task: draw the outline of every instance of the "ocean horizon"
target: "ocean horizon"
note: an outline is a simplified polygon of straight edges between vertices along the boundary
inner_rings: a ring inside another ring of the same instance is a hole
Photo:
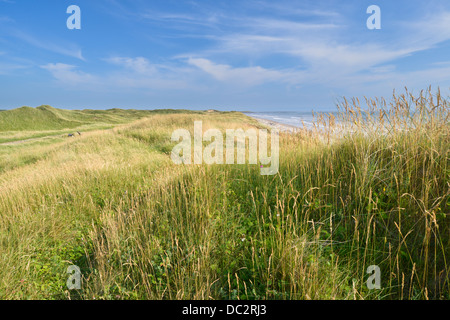
[[[314,112],[314,117],[312,112],[306,112],[284,111],[275,111],[271,112],[242,112],[250,117],[262,119],[279,123],[296,127],[301,128],[305,127],[310,128],[314,126],[314,122],[320,114],[324,114],[322,115],[332,114],[336,115],[338,112],[334,111],[326,112],[327,111],[319,112]]]

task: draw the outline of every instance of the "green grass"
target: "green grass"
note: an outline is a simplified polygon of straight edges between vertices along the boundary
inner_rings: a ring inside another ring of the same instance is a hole
[[[171,133],[178,128],[193,130],[193,121],[202,120],[204,130],[210,128],[227,129],[259,127],[258,123],[240,113],[174,112],[159,111],[132,123],[116,124],[113,130],[94,130],[74,139],[56,138],[0,147],[0,292],[0,297],[10,299],[449,299],[450,216],[449,105],[439,94],[428,93],[416,98],[408,94],[393,102],[389,109],[377,108],[379,119],[362,118],[359,104],[343,104],[341,116],[346,123],[355,123],[352,134],[334,136],[329,125],[324,132],[280,134],[280,169],[276,176],[261,176],[258,165],[216,165],[178,166],[172,163],[169,154],[174,144],[170,139]],[[79,265],[83,274],[82,290],[70,292],[65,285],[68,275],[64,271],[72,264]],[[382,272],[382,290],[368,290],[366,268],[377,264]],[[371,123],[379,126],[369,131]]]
[[[60,135],[67,135],[76,131],[82,132],[103,129],[113,128],[115,125],[127,123],[146,117],[159,114],[174,114],[178,113],[193,114],[199,114],[203,112],[199,111],[177,110],[136,110],[132,109],[84,110],[67,110],[55,108],[45,105],[36,108],[24,107],[11,110],[6,110],[0,113],[0,143],[2,143]]]

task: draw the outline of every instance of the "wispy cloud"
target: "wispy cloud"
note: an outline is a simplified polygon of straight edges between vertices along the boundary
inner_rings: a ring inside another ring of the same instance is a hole
[[[88,84],[90,85],[99,83],[99,79],[93,75],[77,70],[77,66],[60,63],[51,63],[40,67],[48,71],[52,74],[54,78],[61,82],[63,84],[75,85],[80,84]]]
[[[92,92],[99,91],[112,94],[133,92],[133,96],[166,93],[165,98],[175,96],[182,102],[184,95],[174,93],[183,92],[199,101],[208,95],[213,100],[219,97],[238,99],[236,96],[263,101],[271,95],[273,102],[288,92],[285,102],[290,98],[292,105],[297,103],[295,98],[310,96],[309,100],[319,99],[328,92],[367,94],[410,84],[425,86],[431,83],[450,84],[447,54],[450,49],[450,5],[443,0],[433,0],[441,5],[438,10],[432,5],[417,4],[417,8],[401,11],[408,1],[385,2],[382,6],[382,30],[370,31],[365,27],[366,9],[359,0],[350,0],[344,4],[333,0],[283,0],[213,1],[203,0],[185,1],[103,0],[88,3],[85,9],[99,17],[80,32],[66,33],[63,19],[61,28],[44,35],[30,27],[38,22],[37,18],[27,25],[24,17],[4,10],[0,18],[0,57],[4,73],[12,71],[4,66],[8,60],[12,66],[29,65],[23,77],[36,71],[33,66],[39,65],[53,79],[52,83],[77,93],[84,90]],[[39,30],[51,30],[55,24],[44,22]],[[11,15],[22,24],[7,23]],[[14,61],[14,57],[28,58],[31,62]],[[115,38],[104,37],[106,27]],[[77,43],[63,39],[77,39]],[[83,58],[89,54],[89,61]],[[1,7],[14,7],[6,4]]]
[[[82,50],[75,45],[71,44],[68,44],[64,46],[55,44],[48,41],[44,41],[38,38],[24,32],[17,30],[12,31],[12,35],[21,40],[29,44],[38,48],[46,50],[63,55],[79,59],[84,61],[85,60],[82,54]]]
[[[310,17],[323,17],[328,18],[332,17],[336,18],[341,17],[340,13],[336,11],[330,10],[330,8],[314,8],[310,6],[305,6],[303,2],[295,4],[292,0],[289,1],[273,1],[269,2],[265,1],[250,1],[246,4],[254,9],[254,8],[269,10],[273,13],[276,13],[283,16]]]
[[[252,86],[264,83],[283,79],[283,74],[278,71],[270,70],[260,67],[261,66],[252,67],[234,68],[228,65],[220,64],[216,64],[207,59],[195,58],[190,58],[188,61],[189,64],[195,66],[214,77],[217,80],[234,84],[235,85],[241,85]]]
[[[272,19],[250,19],[243,23],[243,28],[237,33],[231,33],[215,38],[216,44],[210,49],[188,55],[212,60],[216,56],[246,56],[250,59],[254,57],[264,57],[278,55],[282,61],[282,56],[298,59],[298,65],[292,68],[305,70],[298,79],[299,84],[303,81],[327,84],[333,83],[342,84],[342,78],[349,79],[353,76],[360,80],[360,72],[369,72],[381,73],[379,67],[418,52],[430,49],[441,43],[450,39],[450,12],[442,12],[433,17],[432,21],[426,17],[414,23],[399,24],[399,34],[387,41],[351,41],[344,36],[348,29],[345,25],[341,26],[328,23],[322,24],[317,22],[309,23],[300,23],[291,21]],[[310,76],[304,77],[305,73]]]
[[[142,88],[149,89],[182,89],[190,86],[189,82],[182,68],[178,69],[151,64],[148,59],[141,57],[130,58],[128,57],[111,57],[103,60],[119,67],[118,69],[110,70],[106,73],[100,74],[87,73],[80,70],[77,66],[60,63],[51,63],[40,67],[47,70],[61,86],[75,86],[78,88],[82,87],[89,90],[113,90],[136,89]]]
[[[340,34],[345,31],[345,26],[340,26],[330,23],[313,22],[309,23],[272,19],[247,19],[242,28],[245,33],[233,33],[214,37],[211,48],[175,56],[177,63],[164,65],[152,63],[146,58],[141,56],[135,57],[113,56],[102,60],[119,68],[102,75],[94,75],[81,72],[74,65],[50,64],[43,67],[62,83],[100,83],[114,87],[143,88],[184,88],[192,86],[199,86],[203,83],[213,80],[228,86],[252,87],[271,83],[281,83],[289,86],[320,85],[339,88],[366,83],[383,82],[398,83],[408,75],[397,70],[393,61],[433,47],[439,43],[450,39],[450,32],[431,37],[441,27],[447,25],[449,15],[444,12],[436,17],[432,26],[426,24],[424,20],[405,26],[403,32],[410,32],[415,29],[417,41],[412,42],[402,38],[394,45],[381,42],[355,42],[347,41]],[[230,63],[217,63],[215,57],[231,57],[235,56],[262,57],[273,55],[296,58],[299,64],[288,67],[266,67],[262,64],[242,65],[237,66]],[[440,68],[433,67],[410,75],[434,75],[441,80],[447,76],[437,76]],[[186,17],[174,15],[169,18],[190,20]]]
[[[125,68],[130,70],[139,74],[145,74],[149,76],[155,73],[157,70],[156,66],[151,64],[149,60],[143,57],[130,58],[128,57],[111,57],[104,60],[113,64],[125,67]]]
[[[27,66],[18,64],[14,64],[8,63],[9,64],[0,63],[0,74],[5,75],[10,75],[10,74],[19,70],[27,68]]]
[[[286,1],[271,2],[270,1],[249,1],[242,5],[243,9],[234,11],[223,9],[227,5],[219,6],[206,4],[190,3],[195,9],[188,12],[182,9],[168,12],[147,9],[135,14],[145,21],[163,22],[162,28],[183,30],[193,36],[203,37],[210,44],[185,52],[176,54],[176,58],[184,58],[188,65],[193,66],[220,82],[231,82],[240,83],[247,86],[258,85],[275,81],[298,85],[313,83],[327,85],[346,85],[342,79],[359,80],[367,78],[361,74],[373,74],[376,80],[382,73],[384,76],[396,74],[395,62],[400,59],[431,48],[450,39],[450,12],[442,11],[432,17],[425,16],[412,22],[401,20],[395,23],[395,32],[379,37],[370,37],[368,31],[359,34],[351,29],[351,21],[328,2],[322,5],[314,2]],[[146,65],[139,65],[140,61],[118,59],[112,62],[126,66],[130,69],[137,63],[137,69],[152,72]],[[290,59],[291,67],[286,67],[283,62],[286,58]],[[264,65],[271,60],[271,67]],[[244,64],[246,58],[249,65]],[[219,63],[215,61],[228,61]]]

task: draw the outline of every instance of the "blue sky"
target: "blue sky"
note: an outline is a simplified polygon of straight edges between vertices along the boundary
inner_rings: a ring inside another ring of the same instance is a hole
[[[393,90],[401,91],[404,86],[416,91],[432,85],[447,94],[450,86],[450,1],[327,0],[323,1],[201,0],[186,1],[180,0],[42,0],[0,0],[0,109],[47,104],[60,108],[176,108],[265,111],[332,111],[339,97],[390,96]],[[81,30],[69,30],[66,25],[68,5],[78,5],[81,9]],[[373,4],[381,8],[381,30],[369,30],[366,25],[368,6]]]

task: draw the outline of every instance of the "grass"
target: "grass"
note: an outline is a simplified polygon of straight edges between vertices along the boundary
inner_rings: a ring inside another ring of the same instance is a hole
[[[135,110],[131,109],[127,110],[118,109],[100,110],[63,110],[44,105],[36,108],[26,107],[5,111],[0,113],[0,143],[4,143],[9,142],[53,136],[65,136],[76,131],[89,131],[112,128],[118,124],[128,123],[151,115],[172,113],[173,114],[179,113],[194,114],[199,112],[184,110]]]
[[[176,166],[169,158],[174,144],[169,138],[174,129],[185,128],[192,131],[194,121],[203,120],[203,130],[210,128],[227,129],[260,127],[257,122],[239,113],[165,112],[154,113],[130,123],[115,123],[113,130],[94,130],[74,139],[60,137],[0,147],[0,297],[6,299],[449,299],[450,216],[449,104],[438,92],[426,91],[415,97],[409,92],[392,98],[391,105],[383,100],[367,100],[368,107],[364,111],[357,100],[342,102],[340,117],[346,133],[330,118],[318,118],[317,123],[327,123],[324,130],[280,135],[280,169],[276,176],[261,176],[258,165],[206,165]],[[69,291],[66,286],[67,266],[77,264],[83,272],[82,289]],[[371,265],[379,265],[381,273],[381,290],[368,290],[366,269]],[[66,114],[67,121],[75,121]]]

